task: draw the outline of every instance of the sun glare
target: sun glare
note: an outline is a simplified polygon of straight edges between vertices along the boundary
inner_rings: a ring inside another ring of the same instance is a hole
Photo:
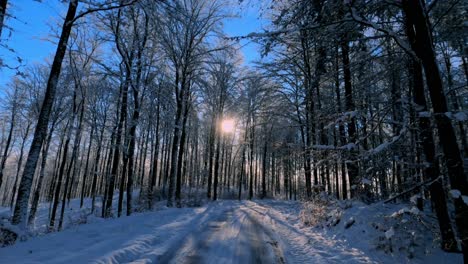
[[[221,126],[223,132],[226,133],[232,133],[234,130],[234,120],[230,119],[226,119],[222,121]]]

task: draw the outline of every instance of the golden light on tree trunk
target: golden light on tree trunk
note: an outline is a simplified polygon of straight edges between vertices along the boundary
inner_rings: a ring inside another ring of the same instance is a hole
[[[233,132],[235,127],[234,122],[234,120],[230,119],[224,119],[221,124],[221,126],[222,132],[227,133],[231,133]]]

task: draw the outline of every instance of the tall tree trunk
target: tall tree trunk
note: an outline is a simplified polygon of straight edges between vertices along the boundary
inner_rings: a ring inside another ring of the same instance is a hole
[[[220,175],[219,176],[220,166],[220,158],[221,138],[221,132],[223,131],[219,131],[215,137],[217,142],[215,158],[214,167],[213,191],[213,200],[216,201],[218,197],[218,183]],[[221,111],[218,116],[218,118],[216,124],[219,124],[223,117],[223,115]]]
[[[152,208],[153,196],[154,189],[156,182],[157,173],[158,167],[159,141],[160,141],[159,137],[160,121],[160,103],[161,99],[159,95],[160,95],[160,92],[161,88],[159,88],[158,92],[158,96],[157,100],[158,100],[156,112],[157,117],[156,118],[156,127],[154,143],[155,144],[153,156],[152,166],[152,170],[150,180],[148,195],[148,208],[150,209]],[[159,180],[163,176],[160,172]]]
[[[183,116],[182,125],[182,129],[180,139],[178,157],[177,161],[176,182],[176,188],[175,192],[176,206],[180,208],[182,206],[181,203],[181,191],[182,179],[183,153],[184,155],[186,136],[187,136],[186,125],[188,117],[189,105],[188,98],[186,98],[185,106]]]
[[[119,117],[116,134],[116,139],[112,161],[112,165],[110,174],[108,179],[106,200],[105,205],[104,217],[108,218],[112,216],[112,205],[113,197],[115,186],[115,180],[116,180],[119,167],[120,159],[120,153],[123,149],[122,141],[123,131],[123,127],[127,114],[128,89],[130,84],[130,80],[127,76],[125,81],[122,87],[120,116]]]
[[[353,144],[356,139],[356,124],[354,115],[351,112],[355,110],[351,80],[352,79],[350,67],[349,52],[349,44],[347,39],[347,35],[346,33],[341,42],[341,51],[343,67],[343,71],[345,92],[345,103],[346,111],[351,115],[347,125],[348,136],[349,136],[348,144]],[[352,192],[351,196],[355,198],[357,194],[356,192],[359,179],[358,180],[359,169],[355,161],[352,160],[355,158],[355,150],[351,149],[349,152],[349,161],[347,162],[348,174]]]
[[[254,118],[252,118],[252,122],[250,128],[250,139],[249,137],[250,153],[249,172],[249,178],[250,176],[249,185],[249,200],[252,200],[253,196],[253,189],[254,171],[253,167],[254,159],[254,148],[255,128],[255,123]]]
[[[14,203],[14,199],[16,195],[17,185],[19,178],[20,171],[22,166],[24,150],[26,144],[27,136],[28,138],[31,123],[29,121],[22,139],[17,167],[16,173],[15,180],[12,190],[12,195],[10,203],[10,206],[13,207]]]
[[[0,165],[0,188],[2,187],[3,177],[3,172],[5,167],[9,152],[13,134],[15,124],[16,114],[16,109],[17,105],[15,101],[13,104],[10,122],[10,126],[7,138]],[[1,29],[1,24],[0,26],[0,31]],[[5,3],[6,5],[6,0]]]
[[[268,138],[266,134],[265,137],[263,148],[263,152],[262,175],[262,193],[261,197],[262,199],[266,198],[267,194],[266,185],[267,164],[267,140]]]
[[[207,189],[207,198],[210,199],[211,197],[212,187],[213,167],[214,152],[215,136],[217,132],[216,125],[216,121],[217,119],[216,114],[213,114],[211,125],[210,134],[209,133],[208,152],[208,159],[209,157],[208,164],[208,168]]]
[[[31,224],[34,222],[39,202],[42,185],[45,174],[46,165],[50,144],[55,127],[56,122],[53,122],[52,126],[48,134],[47,138],[46,143],[43,148],[41,164],[41,167],[39,175],[38,183],[36,189],[34,193],[33,199],[30,212],[28,219],[28,223]]]
[[[447,103],[442,83],[440,72],[438,68],[431,35],[429,21],[426,17],[426,13],[424,3],[420,0],[405,0],[403,3],[403,9],[409,25],[414,26],[415,38],[410,40],[411,46],[423,65],[428,89],[434,111],[435,119],[440,141],[445,159],[450,183],[452,190],[457,190],[462,194],[454,198],[456,215],[455,219],[460,236],[465,263],[468,261],[468,207],[463,200],[463,196],[468,196],[468,185],[462,162],[461,153],[457,142],[457,138],[450,119],[445,114],[448,110]]]
[[[457,250],[457,244],[448,213],[446,195],[441,180],[438,180],[429,186],[431,196],[431,200],[434,205],[438,220],[442,238],[441,245],[443,250],[452,251]],[[421,141],[421,146],[424,152],[426,162],[430,166],[425,166],[424,170],[425,180],[433,179],[434,180],[438,178],[440,174],[438,161],[436,157],[435,146],[434,142],[429,118],[420,115],[418,119],[418,128]],[[421,111],[428,111],[428,109],[425,97],[422,70],[420,63],[411,58],[410,73],[413,78],[412,81],[414,102],[421,108]]]
[[[57,46],[57,50],[53,61],[47,85],[44,99],[38,119],[33,138],[19,187],[18,195],[12,219],[12,223],[16,225],[22,224],[25,227],[27,223],[27,213],[29,200],[35,171],[39,156],[47,131],[50,114],[55,97],[56,89],[61,70],[61,66],[66,50],[69,37],[78,5],[79,0],[71,0],[69,4],[68,11],[62,28],[62,32]]]
[[[84,207],[83,206],[84,200],[85,195],[86,197],[86,184],[88,173],[89,161],[92,147],[94,136],[95,127],[96,126],[92,125],[90,135],[90,139],[88,147],[88,151],[86,156],[86,160],[84,172],[82,182],[82,184],[80,196],[80,208]]]
[[[99,170],[99,166],[101,157],[103,136],[104,136],[104,130],[105,126],[103,125],[101,128],[100,135],[97,148],[96,155],[93,167],[93,179],[91,185],[91,190],[90,190],[92,198],[91,205],[91,212],[94,213],[95,209],[95,205],[96,191],[98,178]],[[107,119],[107,115],[105,115],[104,120],[104,125]],[[104,165],[105,163],[105,158],[103,163]],[[100,171],[104,172],[104,169]],[[112,139],[111,137],[111,141],[112,143]]]
[[[70,123],[69,125],[70,119],[65,127],[65,129],[69,129],[68,130],[65,142],[63,148],[62,152],[63,152],[59,170],[58,173],[57,182],[55,186],[54,194],[53,199],[53,203],[49,224],[49,228],[52,229],[55,227],[55,223],[56,213],[58,206],[59,203],[62,184],[64,174],[68,155],[68,151],[69,145],[71,138],[71,130]]]
[[[174,190],[177,173],[177,167],[178,149],[180,142],[180,131],[182,126],[182,122],[183,100],[179,94],[179,98],[177,100],[177,108],[175,117],[173,137],[171,153],[170,164],[169,182],[167,200],[167,207],[173,207],[173,202]],[[178,80],[176,80],[176,86],[180,85],[179,84]]]

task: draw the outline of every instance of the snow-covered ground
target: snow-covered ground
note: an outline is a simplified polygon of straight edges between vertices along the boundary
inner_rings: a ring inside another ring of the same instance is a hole
[[[225,200],[210,203],[198,208],[162,208],[154,212],[135,213],[131,216],[105,220],[93,216],[90,223],[79,225],[68,225],[67,230],[37,236],[11,246],[0,249],[0,263],[302,263],[462,263],[461,255],[444,253],[436,248],[423,254],[417,254],[411,259],[397,250],[390,252],[379,248],[373,239],[378,232],[387,233],[374,228],[375,222],[371,214],[381,214],[370,207],[353,206],[341,213],[341,221],[333,227],[306,227],[300,213],[303,208],[302,203],[291,201],[268,200],[260,201],[237,201]],[[351,216],[356,222],[349,228],[344,227]],[[389,206],[384,213],[394,211],[397,206]]]

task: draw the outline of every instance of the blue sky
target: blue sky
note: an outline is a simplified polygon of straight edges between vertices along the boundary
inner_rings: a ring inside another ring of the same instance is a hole
[[[2,33],[2,42],[6,44],[10,48],[15,49],[13,53],[0,46],[0,57],[5,63],[11,67],[15,67],[19,65],[17,57],[22,59],[22,65],[26,65],[44,61],[50,59],[56,48],[53,42],[57,40],[52,36],[52,29],[56,30],[57,26],[51,27],[51,25],[61,25],[62,21],[61,17],[65,12],[66,5],[57,0],[49,0],[40,2],[35,0],[10,0],[7,12],[15,18],[7,18],[6,24],[13,30],[4,30]],[[225,32],[230,36],[236,36],[245,35],[251,32],[260,31],[263,20],[259,19],[258,7],[251,3],[242,5],[237,12],[239,17],[227,19],[224,23],[225,27]],[[247,40],[241,40],[243,57],[246,64],[258,59],[257,45]],[[0,69],[0,88],[7,84],[16,71],[4,67]]]

